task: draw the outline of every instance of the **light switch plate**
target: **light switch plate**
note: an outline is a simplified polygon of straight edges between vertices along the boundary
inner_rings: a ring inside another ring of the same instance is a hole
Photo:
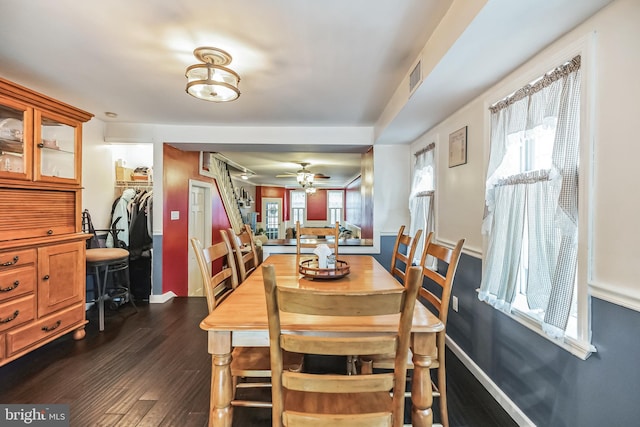
[[[171,220],[179,220],[180,216],[180,212],[178,211],[171,211],[170,216]]]

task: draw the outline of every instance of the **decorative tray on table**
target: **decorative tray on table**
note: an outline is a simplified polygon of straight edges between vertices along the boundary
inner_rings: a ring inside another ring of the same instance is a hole
[[[346,261],[338,260],[335,261],[335,268],[319,268],[317,259],[311,259],[300,262],[299,268],[299,272],[308,279],[323,279],[321,280],[338,279],[344,277],[350,273],[350,266]]]

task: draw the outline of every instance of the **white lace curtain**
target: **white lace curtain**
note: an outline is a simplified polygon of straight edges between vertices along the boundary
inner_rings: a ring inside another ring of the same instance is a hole
[[[410,233],[413,237],[419,228],[423,230],[423,237],[418,243],[414,262],[419,263],[420,258],[424,247],[424,242],[428,233],[434,229],[433,218],[433,205],[435,185],[434,174],[434,159],[435,143],[431,143],[425,148],[415,154],[415,162],[409,204],[411,220],[410,229]]]
[[[530,310],[544,314],[541,319],[543,331],[554,337],[563,337],[570,313],[575,280],[577,257],[579,122],[580,102],[580,57],[576,56],[568,63],[545,75],[542,79],[520,90],[510,97],[491,107],[491,150],[486,183],[486,212],[482,232],[488,235],[488,249],[479,298],[502,310],[509,311],[517,293],[524,291]],[[552,147],[548,155],[548,166],[535,170],[513,170],[514,159],[508,153],[539,153],[543,148],[533,146],[533,152],[521,149],[526,144],[538,144],[539,132],[551,131]],[[528,264],[524,278],[526,286],[518,288],[523,262]],[[519,150],[510,150],[515,143]]]

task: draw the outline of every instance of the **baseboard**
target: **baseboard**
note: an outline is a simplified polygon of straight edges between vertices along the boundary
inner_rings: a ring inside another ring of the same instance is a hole
[[[497,402],[511,417],[519,426],[537,427],[522,411],[486,374],[448,335],[446,338],[446,344],[449,348],[467,368]]]
[[[164,303],[172,299],[177,296],[172,290],[161,295],[150,295],[149,298],[149,303]]]

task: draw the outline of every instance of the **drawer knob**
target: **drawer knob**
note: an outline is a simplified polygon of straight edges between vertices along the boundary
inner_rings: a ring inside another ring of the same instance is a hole
[[[9,322],[15,319],[19,314],[19,310],[16,310],[13,314],[13,315],[8,317],[4,319],[0,319],[0,324],[8,323]]]
[[[44,144],[42,143],[38,143],[37,146],[39,148],[43,148],[44,146]]]
[[[48,275],[46,275],[41,279],[45,280],[49,280],[50,276]]]
[[[44,326],[40,329],[45,332],[49,332],[54,330],[57,328],[61,325],[61,321],[59,320],[52,326]]]
[[[8,292],[18,287],[19,286],[19,282],[17,279],[11,286],[4,288],[0,288],[0,292]]]
[[[53,230],[52,231],[51,229],[47,231],[48,236],[49,235],[52,235],[54,233]]]
[[[19,256],[17,255],[12,259],[14,260],[10,261],[0,264],[0,266],[9,266],[13,265],[17,263],[19,259]]]

